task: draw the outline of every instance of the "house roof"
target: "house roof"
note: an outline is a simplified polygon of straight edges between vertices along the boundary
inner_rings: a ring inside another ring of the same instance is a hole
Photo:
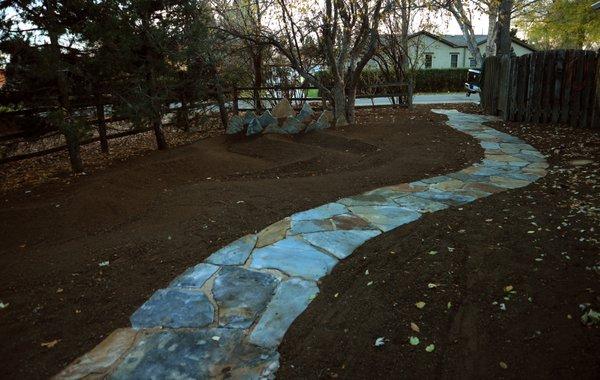
[[[419,35],[426,35],[443,43],[452,47],[456,48],[460,48],[467,47],[467,42],[463,34],[457,35],[436,35],[426,31],[422,30],[422,31],[417,32],[410,35],[409,38],[415,37]],[[536,49],[523,41],[515,37],[511,37],[513,42],[529,49],[536,52]],[[478,46],[487,42],[487,35],[474,35]]]
[[[467,42],[464,36],[462,34],[460,35],[440,35],[439,37],[455,46],[456,47],[467,47]],[[487,39],[487,35],[475,35],[475,38],[478,45],[485,43]]]

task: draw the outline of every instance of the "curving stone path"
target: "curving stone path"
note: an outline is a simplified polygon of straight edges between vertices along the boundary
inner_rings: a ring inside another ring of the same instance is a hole
[[[489,117],[465,114],[452,110],[433,110],[448,116],[448,126],[477,138],[485,151],[485,157],[481,162],[457,172],[409,183],[381,188],[294,214],[269,226],[256,234],[245,236],[214,253],[202,263],[191,268],[174,280],[167,288],[159,290],[131,316],[131,328],[118,329],[99,345],[66,368],[56,378],[106,377],[121,379],[234,377],[239,378],[272,378],[279,365],[278,347],[285,333],[296,317],[304,311],[318,292],[317,280],[330,273],[334,266],[367,240],[419,218],[424,214],[467,203],[494,193],[525,186],[545,175],[547,165],[542,154],[517,138],[482,125]]]

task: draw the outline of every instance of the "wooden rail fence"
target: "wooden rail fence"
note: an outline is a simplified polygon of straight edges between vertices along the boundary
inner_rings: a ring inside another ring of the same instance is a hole
[[[568,124],[575,127],[600,128],[600,62],[599,53],[594,51],[564,50],[552,50],[539,52],[503,60],[499,57],[490,57],[486,59],[482,87],[482,105],[486,113],[500,115],[507,121]],[[509,65],[506,69],[504,65]]]

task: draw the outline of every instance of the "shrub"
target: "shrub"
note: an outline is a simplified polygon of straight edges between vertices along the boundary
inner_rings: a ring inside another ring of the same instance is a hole
[[[460,91],[464,90],[464,84],[466,80],[468,69],[464,69],[435,69],[419,70],[415,71],[415,92],[437,92]]]
[[[415,76],[415,87],[414,92],[449,92],[462,91],[466,80],[468,69],[464,68],[458,69],[430,69],[416,70],[414,74]],[[359,85],[359,93],[376,93],[387,89],[377,88],[368,91],[360,89],[365,86],[388,82],[380,71],[375,69],[365,69],[361,74]],[[321,71],[316,74],[317,77],[325,81],[326,85],[331,85],[331,78],[329,72],[325,71]]]

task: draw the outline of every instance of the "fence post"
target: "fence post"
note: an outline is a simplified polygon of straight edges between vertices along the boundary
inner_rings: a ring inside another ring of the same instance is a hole
[[[500,65],[498,77],[498,103],[497,108],[503,120],[508,120],[509,114],[510,114],[508,97],[509,95],[510,75],[511,69],[510,71],[511,60],[509,54],[504,54],[500,56]]]

